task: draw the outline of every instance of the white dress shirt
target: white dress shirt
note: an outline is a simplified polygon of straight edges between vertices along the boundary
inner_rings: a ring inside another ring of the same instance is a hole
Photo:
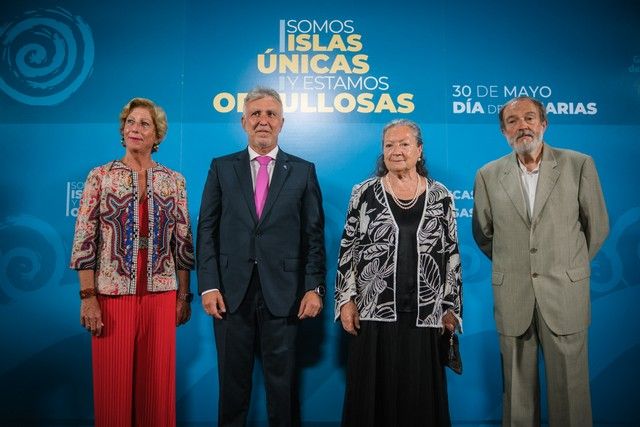
[[[518,164],[520,169],[521,185],[524,197],[525,203],[527,206],[529,215],[529,219],[531,219],[533,212],[535,200],[535,197],[537,186],[541,161],[538,163],[533,171],[528,171],[518,158]]]

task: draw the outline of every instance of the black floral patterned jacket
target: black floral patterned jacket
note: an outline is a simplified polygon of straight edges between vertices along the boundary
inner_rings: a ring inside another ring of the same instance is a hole
[[[381,179],[377,177],[366,180],[353,188],[340,247],[335,290],[335,320],[339,318],[340,308],[353,298],[358,309],[361,320],[384,321],[393,321],[397,320],[395,291],[397,281],[402,279],[396,276],[396,268],[399,229],[393,217]],[[416,325],[422,327],[440,327],[443,314],[449,309],[453,312],[461,325],[462,309],[462,291],[460,257],[458,247],[454,202],[453,197],[446,187],[437,181],[429,180],[426,200],[417,232],[418,253],[417,282],[418,311]]]

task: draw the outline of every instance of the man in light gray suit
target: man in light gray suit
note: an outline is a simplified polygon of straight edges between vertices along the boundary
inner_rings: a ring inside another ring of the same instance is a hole
[[[494,297],[494,313],[500,341],[504,385],[503,404],[503,426],[531,426],[540,424],[538,349],[542,347],[546,374],[550,426],[588,426],[592,424],[589,384],[587,339],[590,316],[590,263],[608,235],[608,217],[597,172],[592,157],[573,151],[553,148],[542,140],[547,126],[545,107],[538,101],[528,97],[518,97],[506,103],[499,112],[500,127],[513,152],[484,166],[477,172],[474,191],[473,234],[479,247],[492,261],[492,281]]]

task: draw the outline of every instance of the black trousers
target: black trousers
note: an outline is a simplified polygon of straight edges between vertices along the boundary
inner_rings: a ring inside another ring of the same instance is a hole
[[[273,427],[300,426],[299,405],[296,372],[296,342],[298,321],[297,317],[277,317],[272,315],[266,305],[262,295],[258,270],[254,268],[251,282],[246,295],[239,308],[233,313],[227,313],[222,320],[214,319],[214,328],[218,359],[219,387],[219,426],[246,426],[252,386],[252,375],[256,351],[260,352],[265,380],[269,425]]]

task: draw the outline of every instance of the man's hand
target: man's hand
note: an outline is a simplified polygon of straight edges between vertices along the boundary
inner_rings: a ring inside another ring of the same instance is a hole
[[[219,290],[215,290],[206,293],[202,295],[202,305],[206,313],[216,318],[217,319],[221,320],[224,313],[226,313],[226,307],[223,298],[222,294]]]
[[[340,308],[340,319],[344,330],[348,333],[355,336],[357,335],[360,328],[360,323],[359,314],[355,302],[349,301]]]
[[[323,302],[321,297],[314,291],[310,290],[305,293],[300,304],[300,307],[297,315],[299,319],[303,319],[316,317],[321,311],[323,307]]]

